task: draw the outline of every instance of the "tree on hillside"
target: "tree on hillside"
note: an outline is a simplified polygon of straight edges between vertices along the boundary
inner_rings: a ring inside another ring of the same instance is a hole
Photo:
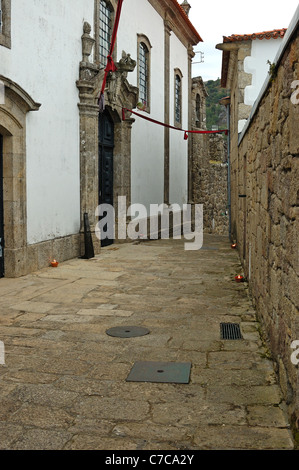
[[[220,78],[216,80],[210,80],[204,83],[208,93],[206,100],[206,120],[207,129],[211,130],[213,126],[217,126],[219,128],[227,128],[227,123],[226,110],[224,106],[219,104],[219,101],[224,97],[228,95],[228,91],[222,88],[221,89]]]

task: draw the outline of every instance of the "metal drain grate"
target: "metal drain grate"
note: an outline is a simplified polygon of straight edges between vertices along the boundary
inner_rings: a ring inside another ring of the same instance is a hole
[[[243,339],[240,328],[240,325],[236,323],[220,323],[220,325],[221,339],[226,340],[238,340]]]

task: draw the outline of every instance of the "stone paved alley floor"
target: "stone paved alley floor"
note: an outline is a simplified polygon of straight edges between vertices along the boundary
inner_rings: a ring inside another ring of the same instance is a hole
[[[233,277],[241,271],[237,252],[231,248],[226,237],[205,236],[205,250],[184,252],[183,241],[164,240],[116,245],[103,249],[100,255],[90,260],[75,259],[21,278],[0,280],[0,339],[5,345],[5,365],[0,365],[1,406],[0,411],[0,449],[23,450],[144,450],[293,449],[292,437],[284,412],[281,394],[269,355],[260,338],[260,328],[247,295],[246,284],[237,284]],[[192,364],[189,384],[140,382],[130,382],[126,380],[134,364],[139,361],[153,361]],[[121,326],[145,327],[151,332],[143,337],[123,338],[109,336],[105,330]],[[220,340],[220,326],[222,322],[240,323],[243,340]]]

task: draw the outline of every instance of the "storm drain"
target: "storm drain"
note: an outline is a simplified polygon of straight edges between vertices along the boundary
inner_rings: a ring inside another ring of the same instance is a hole
[[[188,384],[190,379],[191,363],[158,362],[136,362],[130,372],[126,380],[128,382],[142,382],[165,383]]]
[[[146,328],[142,327],[130,326],[123,326],[119,327],[115,327],[111,328],[106,331],[107,335],[114,337],[127,338],[135,337],[144,336],[150,333],[150,331]]]
[[[240,328],[240,325],[236,323],[220,323],[220,327],[221,339],[226,340],[238,340],[243,339]]]

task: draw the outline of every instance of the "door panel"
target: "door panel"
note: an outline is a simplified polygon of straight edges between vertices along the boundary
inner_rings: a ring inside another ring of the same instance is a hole
[[[113,206],[113,160],[114,138],[114,124],[108,113],[105,112],[100,114],[99,119],[99,204],[108,204]],[[107,238],[101,241],[102,246],[107,246],[113,244],[114,240]],[[114,219],[108,220],[109,224],[114,224]],[[103,216],[104,217],[108,216],[105,212]]]

